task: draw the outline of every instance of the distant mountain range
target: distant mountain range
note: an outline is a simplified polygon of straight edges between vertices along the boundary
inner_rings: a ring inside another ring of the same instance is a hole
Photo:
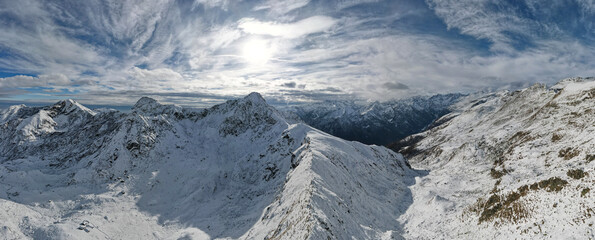
[[[450,107],[466,95],[458,94],[447,94],[428,97],[415,97],[399,100],[384,102],[361,103],[353,101],[328,101],[302,106],[288,110],[295,113],[307,124],[328,133],[347,140],[357,141],[368,144],[385,145],[421,131],[435,120],[451,111]]]

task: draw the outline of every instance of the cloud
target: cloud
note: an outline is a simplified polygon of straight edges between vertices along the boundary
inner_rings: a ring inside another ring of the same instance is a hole
[[[0,78],[0,87],[6,88],[23,87],[29,87],[38,85],[41,83],[37,77],[28,76],[24,75],[18,75],[16,76],[4,78]]]
[[[166,68],[161,68],[152,70],[137,68],[139,67],[133,67],[129,72],[130,77],[135,80],[151,82],[161,82],[178,81],[182,81],[183,79],[182,75],[170,69]]]
[[[319,91],[326,92],[339,93],[343,91],[337,88],[332,87],[328,87],[323,89],[322,89]]]
[[[326,99],[356,98],[385,100],[413,95],[520,87],[532,82],[552,83],[564,77],[593,75],[595,50],[593,46],[595,5],[589,0],[544,1],[439,0],[416,1],[406,0],[383,1],[369,0],[329,1],[292,0],[288,1],[257,0],[253,1],[204,0],[186,1],[164,0],[91,0],[70,4],[60,1],[24,0],[19,1],[0,1],[0,76],[13,76],[0,79],[1,101],[28,98],[95,98],[104,103],[134,101],[143,94],[154,94],[168,101],[195,105],[197,100],[212,103],[258,91],[278,102],[307,101]]]
[[[195,0],[195,5],[199,5],[200,4],[205,6],[209,8],[219,7],[225,10],[227,10],[229,5],[229,0]]]
[[[92,84],[92,82],[84,80],[71,80],[66,76],[62,74],[45,74],[37,76],[17,75],[12,77],[0,78],[0,87],[7,88],[37,87],[63,86],[79,85],[88,84]]]
[[[270,13],[274,14],[275,15],[282,15],[287,13],[293,10],[306,6],[310,1],[311,0],[289,0],[281,1],[273,0],[269,0],[264,3],[255,7],[254,6],[254,10],[258,10],[269,9]]]
[[[383,84],[383,86],[389,89],[394,90],[406,90],[410,88],[406,85],[398,82],[387,82]]]
[[[503,51],[511,53],[515,51],[532,45],[537,41],[548,39],[561,39],[584,38],[584,40],[592,40],[595,27],[591,22],[595,14],[592,1],[577,0],[565,1],[537,1],[529,0],[508,2],[502,1],[480,0],[428,0],[429,7],[447,24],[448,28],[458,29],[464,34],[470,35],[478,38],[490,40],[493,44],[492,51]]]
[[[296,86],[296,82],[285,82],[287,83],[283,83],[282,86],[284,87],[291,88],[295,88]]]
[[[333,26],[337,21],[331,17],[321,16],[313,16],[293,23],[290,23],[262,22],[252,18],[245,18],[240,20],[238,26],[241,29],[245,32],[250,34],[265,35],[287,38],[296,38],[313,33],[322,32]]]
[[[338,8],[342,9],[354,6],[359,4],[366,3],[371,3],[378,2],[381,0],[346,0],[338,2]]]

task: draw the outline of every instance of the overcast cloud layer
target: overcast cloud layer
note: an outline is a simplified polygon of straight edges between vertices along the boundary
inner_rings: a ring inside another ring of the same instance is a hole
[[[385,100],[414,95],[521,87],[534,82],[552,83],[564,77],[594,75],[595,3],[591,0],[558,1],[524,0],[429,0],[425,2],[417,0],[338,0],[332,1],[289,0],[285,1],[175,0],[88,0],[82,1],[0,0],[0,101],[52,101],[63,98],[74,98],[84,103],[103,104],[131,104],[141,96],[153,96],[163,101],[189,105],[208,105],[257,91],[276,104],[329,99],[356,98],[375,100]]]

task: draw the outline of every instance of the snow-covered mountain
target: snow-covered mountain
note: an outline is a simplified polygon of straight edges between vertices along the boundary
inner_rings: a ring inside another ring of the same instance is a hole
[[[352,101],[325,101],[304,106],[300,106],[287,110],[295,113],[306,123],[321,130],[344,139],[370,144],[384,145],[421,131],[436,119],[450,112],[449,107],[464,96],[460,94],[447,94],[428,97],[415,97],[399,100],[384,102],[361,103]]]
[[[550,87],[536,85],[520,91],[486,94],[470,102],[468,97],[452,106],[453,111],[432,123],[427,131],[406,138],[391,146],[407,156],[416,170],[412,169],[402,155],[381,147],[346,141],[293,120],[270,106],[256,93],[203,110],[188,109],[173,105],[163,105],[150,98],[141,98],[130,113],[107,110],[93,111],[71,100],[44,107],[12,106],[0,114],[0,239],[377,239],[546,239],[594,239],[595,196],[592,191],[595,181],[595,85],[593,79],[571,78]]]
[[[95,112],[69,99],[46,107],[13,106],[0,113],[0,239],[208,239],[213,238],[268,239],[381,239],[400,238],[401,230],[398,218],[413,201],[409,187],[422,172],[412,170],[402,156],[385,148],[346,141],[299,123],[292,122],[266,103],[259,94],[253,93],[242,99],[234,100],[203,110],[192,110],[172,105],[163,105],[150,98],[141,98],[130,113],[106,110]]]
[[[428,175],[416,179],[416,184],[411,187],[414,202],[399,220],[404,226],[404,237],[415,239],[595,239],[595,195],[593,191],[595,180],[595,83],[592,78],[572,78],[564,80],[549,88],[543,85],[536,85],[520,91],[502,92],[486,95],[457,112],[450,113],[438,120],[433,128],[425,132],[411,136],[393,146],[406,155],[414,168],[427,169]]]

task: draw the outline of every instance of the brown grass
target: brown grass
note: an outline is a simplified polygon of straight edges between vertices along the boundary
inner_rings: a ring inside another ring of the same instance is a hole
[[[517,145],[531,141],[535,139],[534,137],[530,135],[530,132],[526,131],[519,131],[512,136],[509,141],[512,143],[516,143],[516,145]]]
[[[520,201],[522,197],[526,196],[531,190],[536,191],[541,189],[550,192],[558,192],[564,188],[569,182],[558,177],[553,177],[548,179],[528,185],[524,185],[520,187],[515,191],[512,191],[505,195],[496,194],[493,190],[491,196],[486,200],[479,198],[476,202],[468,208],[468,211],[475,213],[479,215],[478,223],[488,222],[490,221],[495,222],[498,220],[505,222],[517,223],[531,214],[525,203]]]
[[[562,135],[554,133],[552,136],[551,140],[552,142],[556,142],[560,140],[561,138],[562,140]]]
[[[584,188],[581,192],[581,197],[585,197],[587,193],[588,194],[590,192],[590,188]]]
[[[501,220],[506,222],[510,222],[517,223],[521,220],[529,216],[529,212],[524,203],[517,201],[521,198],[521,194],[513,191],[507,195],[503,196],[496,194],[491,195],[486,201],[479,199],[475,206],[471,210],[479,214],[479,223],[490,221]]]
[[[549,192],[558,192],[564,188],[568,183],[567,181],[562,179],[558,177],[554,177],[538,182],[538,184],[540,189],[543,189]]]
[[[583,171],[584,170],[578,169],[572,169],[567,171],[567,176],[568,176],[574,179],[580,179],[586,176],[588,174]]]
[[[559,105],[556,103],[552,101],[549,102],[544,106],[547,107],[556,109],[559,108]]]
[[[566,147],[568,148],[562,149],[560,150],[558,156],[564,159],[565,160],[569,160],[579,155],[580,153],[581,152],[577,149],[574,149],[570,147]]]
[[[490,171],[490,176],[495,179],[498,179],[505,175],[508,172],[504,169],[501,171],[497,170],[494,168],[493,167]]]

